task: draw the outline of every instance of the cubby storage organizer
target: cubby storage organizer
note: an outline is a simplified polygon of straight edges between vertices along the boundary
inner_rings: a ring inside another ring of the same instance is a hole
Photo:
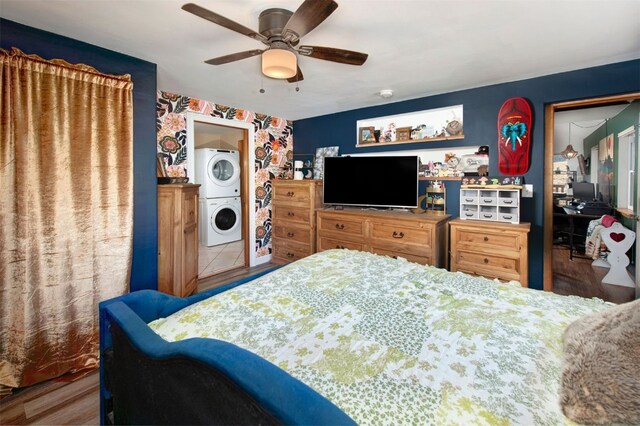
[[[462,187],[460,191],[460,218],[464,220],[469,219],[504,222],[518,224],[520,221],[520,189],[498,189],[466,188]]]

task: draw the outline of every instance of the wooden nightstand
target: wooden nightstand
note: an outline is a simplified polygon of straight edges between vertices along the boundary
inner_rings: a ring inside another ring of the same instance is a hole
[[[511,224],[470,220],[456,219],[450,222],[450,268],[451,272],[460,271],[471,274],[508,281],[513,280],[520,282],[523,287],[528,287],[528,234],[530,230],[530,223]]]

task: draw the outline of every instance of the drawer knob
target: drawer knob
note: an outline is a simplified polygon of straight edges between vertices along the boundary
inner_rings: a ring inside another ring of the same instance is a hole
[[[491,218],[493,216],[490,214],[484,214],[483,217],[487,218]]]
[[[512,219],[512,216],[504,216],[505,219],[508,220]]]
[[[506,200],[505,199],[504,204],[511,204],[514,202],[511,200]]]
[[[294,253],[288,252],[287,252],[286,256],[289,258],[293,258],[295,256]]]
[[[337,224],[335,225],[336,229],[340,229],[340,230],[344,229],[345,225],[343,224]]]
[[[487,264],[489,263],[489,260],[486,258],[484,258],[484,263]]]
[[[471,198],[465,198],[465,201],[467,202],[471,202],[475,199]]]
[[[288,213],[287,211],[287,215],[290,217],[293,217],[294,216],[294,212],[289,211]]]
[[[287,236],[291,238],[292,237],[294,237],[294,233],[293,232],[289,232],[288,231]]]
[[[470,217],[474,216],[474,214],[472,213],[465,213],[465,216]]]
[[[489,237],[487,236],[485,236],[484,239],[485,242],[489,241]]]
[[[338,245],[337,244],[336,249],[345,249],[346,247],[342,245]]]
[[[287,196],[292,197],[294,196],[294,192],[293,191],[289,191],[288,193],[287,191]]]
[[[390,256],[394,259],[398,259],[398,256],[396,255]]]
[[[394,231],[392,235],[394,239],[395,238],[402,238],[404,237],[404,233],[402,232],[398,232]]]
[[[492,199],[484,199],[483,202],[486,203],[491,203],[492,201]]]

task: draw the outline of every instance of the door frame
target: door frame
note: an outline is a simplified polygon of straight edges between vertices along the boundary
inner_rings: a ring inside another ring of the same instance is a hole
[[[249,123],[210,116],[189,111],[186,115],[187,141],[187,171],[189,176],[193,173],[195,164],[194,157],[195,143],[194,122],[201,122],[243,130],[244,140],[242,144],[243,149],[239,149],[240,154],[241,176],[242,222],[244,241],[245,265],[250,267],[270,261],[272,256],[262,256],[257,262],[255,248],[256,244],[255,235],[255,230],[250,227],[251,223],[255,225],[255,209],[248,206],[255,206],[255,168],[247,166],[255,163],[255,129],[253,123]]]
[[[543,289],[546,291],[553,291],[553,260],[552,256],[553,250],[553,165],[554,143],[554,116],[556,111],[561,111],[565,110],[591,106],[595,107],[618,102],[629,102],[640,99],[640,92],[592,98],[586,99],[553,103],[545,105],[545,128],[544,132],[545,138],[544,160],[543,209],[543,233],[544,237],[543,244]]]

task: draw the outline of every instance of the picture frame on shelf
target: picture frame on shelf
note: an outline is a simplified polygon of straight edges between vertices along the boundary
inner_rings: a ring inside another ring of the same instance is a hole
[[[374,127],[370,126],[368,127],[363,127],[359,128],[359,143],[362,144],[366,144],[373,143],[377,142],[375,135],[375,131]]]
[[[410,141],[411,139],[412,128],[413,127],[409,126],[407,127],[396,128],[396,141]]]

